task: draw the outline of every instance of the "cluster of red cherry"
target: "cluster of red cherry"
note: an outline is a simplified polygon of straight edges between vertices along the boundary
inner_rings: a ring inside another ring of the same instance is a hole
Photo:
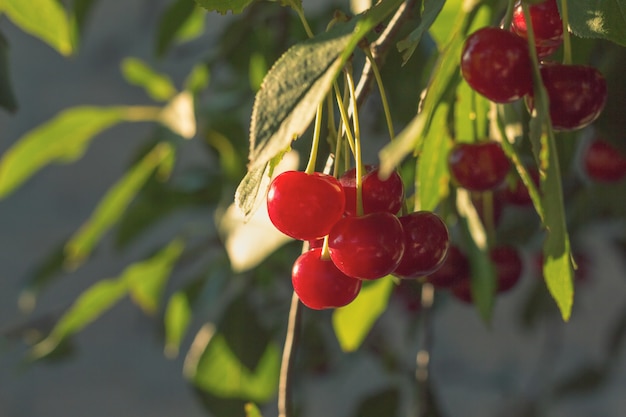
[[[290,237],[309,242],[309,249],[295,261],[292,271],[293,288],[303,304],[313,309],[335,308],[347,305],[355,299],[361,288],[363,280],[374,280],[392,274],[402,278],[415,278],[433,273],[444,263],[449,245],[448,228],[439,216],[432,212],[420,211],[398,216],[404,202],[404,189],[401,177],[395,171],[388,179],[380,180],[378,168],[365,165],[365,172],[362,176],[360,204],[357,192],[356,169],[348,170],[339,178],[316,172],[310,174],[299,171],[287,171],[277,176],[270,185],[267,200],[267,206],[270,219],[276,228]]]

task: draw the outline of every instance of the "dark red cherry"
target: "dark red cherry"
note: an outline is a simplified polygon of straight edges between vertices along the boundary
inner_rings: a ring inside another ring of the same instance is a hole
[[[401,223],[396,216],[388,212],[377,212],[358,217],[345,217],[338,221],[331,230],[329,236],[329,249],[331,258],[337,267],[345,274],[352,277],[369,280],[383,277],[394,271],[400,262],[404,249],[404,235]]]
[[[626,177],[626,155],[610,143],[602,139],[595,139],[588,145],[583,154],[583,167],[585,172],[590,179],[594,181],[610,183],[619,181]]]
[[[445,260],[449,244],[449,237],[447,227],[443,221],[437,214],[427,211],[418,211],[399,218],[404,231],[405,249],[400,263],[393,273],[401,278],[415,278],[430,274],[439,269]]]
[[[485,191],[492,190],[498,187],[503,183],[510,168],[510,164],[509,160],[503,151],[499,143],[492,141],[482,141],[474,143],[457,143],[451,150],[448,156],[448,163],[451,174],[456,183],[460,186],[471,191]]]
[[[585,127],[597,119],[604,108],[607,98],[607,87],[605,79],[599,70],[593,67],[581,65],[567,65],[556,63],[550,63],[541,67],[541,76],[549,98],[549,112],[554,130],[575,130]],[[531,110],[534,106],[532,92],[528,97],[528,104]]]
[[[395,214],[401,209],[404,196],[404,189],[402,180],[398,173],[394,171],[389,178],[383,181],[379,177],[379,168],[372,165],[365,165],[362,181],[362,200],[364,212],[363,214],[367,214],[380,211],[385,211]],[[344,173],[339,179],[344,189],[346,198],[345,213],[351,216],[356,215],[356,168],[352,168]]]
[[[550,55],[558,49],[562,43],[563,39],[563,25],[557,5],[556,0],[547,0],[541,3],[533,4],[529,5],[529,8],[535,41],[535,45],[537,49],[537,53],[540,58]],[[524,39],[528,38],[528,31],[521,4],[522,3],[518,1],[515,7],[511,26],[511,30],[517,35]]]
[[[463,77],[473,89],[490,100],[500,103],[506,103],[514,101],[524,96],[532,91],[532,76],[530,59],[526,42],[518,36],[509,31],[494,27],[484,27],[474,32],[467,38],[463,47],[460,66]]]
[[[292,282],[294,290],[303,304],[312,309],[320,310],[345,306],[354,300],[360,291],[362,285],[362,281],[348,276],[339,271],[331,260],[322,258],[322,248],[316,248],[302,254],[295,262],[292,271]]]
[[[320,173],[309,174],[298,171],[287,171],[277,176],[271,183],[267,198],[267,208],[270,219],[276,228],[285,234],[296,239],[305,240],[312,240],[326,236],[334,224],[342,217],[345,205],[345,197],[342,187],[337,179],[331,176]]]
[[[523,266],[522,260],[517,250],[510,246],[499,246],[491,249],[490,252],[490,257],[496,270],[497,280],[497,293],[506,292],[515,286],[521,277]]]
[[[425,277],[426,282],[430,283],[436,288],[449,288],[453,286],[458,282],[465,280],[469,280],[470,272],[470,266],[469,261],[464,253],[456,246],[450,245],[447,251],[447,255],[440,268]]]

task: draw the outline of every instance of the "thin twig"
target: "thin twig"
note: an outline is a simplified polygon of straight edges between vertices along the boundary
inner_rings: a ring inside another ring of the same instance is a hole
[[[282,355],[281,368],[279,380],[278,405],[278,417],[288,417],[292,416],[291,393],[293,385],[292,381],[293,373],[293,367],[295,356],[295,349],[299,339],[302,305],[294,291],[292,297],[286,337]]]

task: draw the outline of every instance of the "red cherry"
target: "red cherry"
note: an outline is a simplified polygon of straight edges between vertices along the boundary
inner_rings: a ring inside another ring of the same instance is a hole
[[[267,208],[270,219],[276,228],[285,234],[296,239],[305,240],[312,240],[326,236],[334,224],[342,217],[345,205],[345,199],[343,190],[338,180],[331,176],[320,173],[309,174],[298,171],[287,171],[277,176],[271,183],[267,198]]]
[[[514,184],[510,187],[503,190],[502,197],[505,202],[519,206],[525,206],[533,204],[528,190],[519,177],[516,177]],[[539,187],[540,183],[539,171],[535,168],[527,170],[536,186]]]
[[[583,164],[584,170],[589,178],[594,181],[611,183],[619,181],[626,177],[626,155],[610,143],[602,139],[595,139],[588,145],[583,154]]]
[[[501,147],[499,143],[492,141],[483,141],[474,143],[457,143],[451,150],[448,156],[448,164],[453,178],[459,186],[472,191],[485,191],[492,190],[498,187],[503,183],[510,168],[510,162]]]
[[[541,3],[528,5],[534,34],[537,53],[540,58],[545,57],[555,52],[561,46],[563,39],[563,25],[557,5],[556,0],[548,0]],[[511,30],[517,35],[524,39],[527,39],[527,27],[522,8],[521,3],[518,1],[515,7],[511,26]]]
[[[414,278],[430,274],[439,269],[445,260],[449,244],[449,237],[447,227],[441,218],[434,213],[426,211],[419,211],[399,218],[404,231],[405,245],[405,249],[400,263],[393,273],[401,278]]]
[[[329,249],[331,258],[337,267],[348,276],[368,280],[381,278],[393,272],[400,262],[404,249],[404,235],[401,223],[396,216],[387,212],[377,212],[358,217],[345,217],[338,221],[331,230],[329,236]]]
[[[345,306],[356,298],[362,286],[362,281],[348,276],[339,271],[330,259],[323,259],[321,254],[322,248],[316,248],[302,254],[295,262],[292,271],[292,282],[294,290],[303,304],[312,309],[318,310]]]
[[[462,51],[461,62],[461,71],[464,78],[473,89],[492,101],[500,103],[506,103],[514,101],[531,92],[533,87],[532,80],[531,64],[527,44],[519,37],[511,32],[495,27],[484,27],[471,34],[466,40]]]
[[[566,65],[552,62],[541,67],[541,76],[549,98],[549,112],[554,130],[575,130],[585,127],[597,119],[604,108],[607,98],[607,87],[605,79],[599,70],[590,66],[576,65]],[[531,92],[527,102],[530,108],[534,108],[533,93]]]
[[[383,181],[379,177],[379,168],[372,165],[366,165],[364,174],[362,180],[362,199],[364,214],[382,211],[386,211],[395,214],[401,209],[404,196],[404,189],[402,180],[398,173],[394,171],[389,178]],[[344,189],[346,198],[345,213],[351,216],[356,215],[356,168],[352,168],[344,173],[339,179]]]
[[[508,246],[500,246],[490,249],[490,257],[496,270],[497,280],[497,293],[506,292],[515,286],[521,277],[523,266],[522,260],[518,252],[515,248]]]
[[[470,272],[470,268],[469,261],[464,253],[456,246],[450,245],[447,251],[447,255],[440,268],[425,277],[425,280],[430,283],[436,288],[450,288],[458,282],[465,280],[469,280]]]

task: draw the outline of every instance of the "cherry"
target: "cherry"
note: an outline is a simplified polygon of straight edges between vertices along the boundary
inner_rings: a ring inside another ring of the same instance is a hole
[[[490,257],[495,267],[497,278],[497,292],[500,293],[508,291],[515,286],[521,277],[523,266],[522,260],[517,250],[510,246],[500,246],[490,249]]]
[[[458,185],[471,191],[485,191],[492,190],[498,187],[503,183],[510,168],[510,164],[509,160],[503,151],[499,143],[492,141],[483,141],[474,143],[457,143],[451,150],[448,156],[448,164],[453,178]]]
[[[446,257],[440,268],[426,276],[425,280],[430,283],[436,288],[450,288],[460,281],[469,280],[470,272],[470,268],[469,261],[464,253],[455,245],[450,245],[448,248]]]
[[[593,67],[581,65],[566,65],[558,63],[543,64],[540,69],[543,82],[549,98],[549,112],[554,130],[575,130],[585,127],[597,119],[604,108],[607,98],[607,87],[605,78],[600,71]],[[532,91],[528,98],[528,104],[531,110],[534,106]]]
[[[541,58],[552,54],[559,48],[563,41],[563,25],[557,5],[556,0],[548,0],[541,3],[533,4],[529,5],[530,14],[533,30],[537,55]],[[511,25],[511,30],[517,35],[524,39],[528,37],[527,27],[520,0],[518,1],[513,12],[513,19]]]
[[[531,64],[526,42],[514,33],[495,27],[484,27],[474,32],[467,38],[463,47],[461,59],[461,71],[464,78],[474,90],[492,101],[500,103],[506,103],[514,101],[531,92],[533,87],[532,80]]]
[[[294,264],[292,271],[292,282],[294,290],[303,304],[312,309],[318,310],[345,306],[354,300],[360,291],[363,281],[350,277],[339,271],[330,259],[322,259],[322,248],[315,248],[300,255]]]
[[[439,269],[445,260],[449,244],[449,237],[447,227],[441,218],[434,213],[426,211],[418,211],[399,218],[404,231],[405,249],[400,263],[393,273],[401,278],[414,278],[430,274]]]
[[[362,199],[364,214],[367,214],[380,211],[385,211],[395,214],[401,209],[404,196],[404,189],[402,180],[398,173],[394,171],[388,179],[382,181],[379,177],[379,168],[372,165],[366,165],[364,174],[362,180]],[[351,216],[356,215],[356,168],[352,168],[344,173],[338,180],[343,186],[346,198],[345,213]]]
[[[327,235],[334,224],[342,217],[345,205],[345,197],[342,187],[336,178],[322,173],[315,173],[309,174],[298,171],[286,171],[275,178],[270,185],[267,200],[267,208],[270,219],[276,228],[285,234],[296,239],[305,240],[313,240]]]
[[[584,170],[589,178],[595,181],[602,182],[616,182],[626,177],[626,155],[610,143],[602,139],[595,139],[588,145],[583,154],[583,164]]]
[[[329,236],[329,249],[331,258],[335,264],[342,272],[351,277],[370,280],[380,278],[389,274],[394,271],[400,262],[404,251],[404,233],[399,219],[394,215],[388,212],[377,212],[358,217],[345,217],[338,221],[331,230]]]

